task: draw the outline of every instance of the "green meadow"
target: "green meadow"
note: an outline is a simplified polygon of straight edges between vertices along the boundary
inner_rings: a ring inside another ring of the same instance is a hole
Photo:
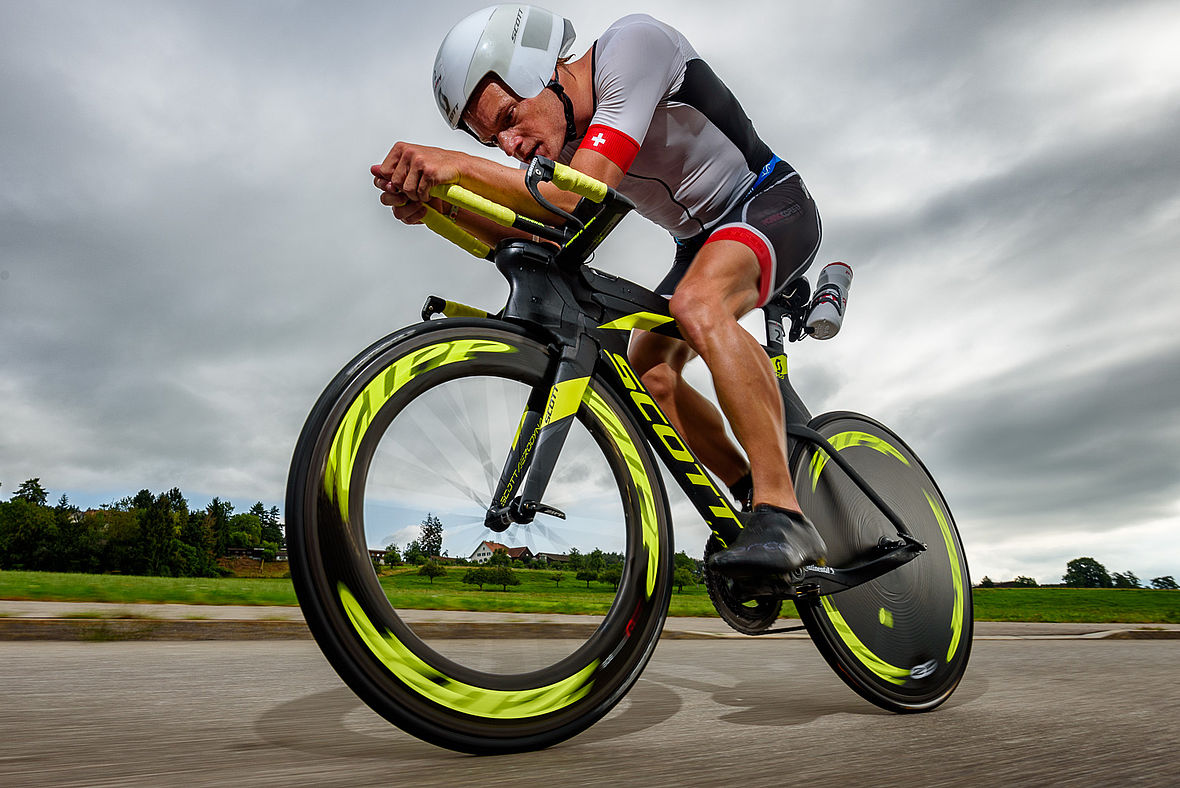
[[[163,603],[213,605],[296,605],[297,601],[289,578],[173,578],[10,571],[0,571],[0,600],[31,600],[120,603]],[[577,581],[572,573],[547,570],[516,570],[522,584],[508,588],[486,585],[482,589],[462,583],[464,567],[451,567],[446,576],[432,580],[418,575],[416,568],[408,566],[382,575],[381,582],[395,607],[411,609],[589,614],[604,614],[609,607],[615,590],[607,583]],[[1180,591],[1137,589],[1024,588],[972,589],[977,621],[1062,622],[1180,623]],[[686,585],[682,591],[673,590],[670,616],[715,616],[704,586]],[[784,616],[795,617],[794,607],[785,603]],[[560,573],[560,583],[551,578]]]

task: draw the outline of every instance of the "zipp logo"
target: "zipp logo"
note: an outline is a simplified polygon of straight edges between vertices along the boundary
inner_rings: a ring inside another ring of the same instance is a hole
[[[647,422],[674,462],[680,465],[678,470],[694,485],[709,493],[716,503],[708,507],[713,516],[726,518],[738,523],[736,515],[706,473],[697,462],[694,456],[679,436],[630,368],[625,359],[615,354],[610,354],[620,378],[629,391],[637,410]],[[711,520],[708,525],[714,526]]]
[[[938,664],[934,659],[913,667],[909,670],[911,678],[916,679],[920,679],[925,678],[931,675],[936,671]]]

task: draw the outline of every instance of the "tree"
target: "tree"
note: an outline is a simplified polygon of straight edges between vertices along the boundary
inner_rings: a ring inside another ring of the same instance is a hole
[[[206,513],[210,520],[208,526],[213,537],[213,554],[215,558],[226,555],[230,542],[230,521],[234,508],[231,503],[221,501],[220,498],[215,497],[206,508]]]
[[[161,494],[150,502],[148,506],[136,510],[141,543],[142,569],[146,574],[153,576],[169,576],[173,574],[172,567],[177,531],[175,522],[172,516],[171,504],[166,494]]]
[[[481,591],[484,584],[489,583],[489,573],[487,569],[481,567],[479,568],[467,569],[461,581],[466,584],[478,585]]]
[[[140,490],[137,494],[130,499],[129,508],[143,510],[151,506],[155,499],[155,497],[151,491],[145,488]]]
[[[1138,578],[1132,571],[1128,570],[1127,572],[1123,573],[1116,572],[1111,575],[1112,579],[1113,587],[1118,588],[1140,588],[1140,582]]]
[[[569,552],[569,558],[568,565],[570,569],[576,571],[582,569],[584,557],[578,550],[577,548],[571,548]]]
[[[694,580],[691,571],[686,568],[682,567],[674,570],[672,583],[677,587],[678,592],[683,592],[684,585],[693,584]]]
[[[601,549],[596,548],[589,554],[585,556],[583,563],[583,568],[590,571],[599,572],[606,566],[606,560],[605,555]]]
[[[1026,576],[1017,576],[1013,581],[1017,586],[1026,587],[1038,587],[1038,582],[1033,578]]]
[[[994,587],[995,583],[989,577],[985,575],[981,580],[978,587],[985,588],[990,588]]]
[[[683,569],[689,572],[693,583],[699,582],[703,573],[702,571],[703,561],[688,556],[683,550],[675,554],[673,567],[674,571]]]
[[[553,580],[559,589],[560,582],[564,579],[564,574],[560,572],[557,572],[550,575],[548,579]]]
[[[15,495],[10,502],[0,503],[0,569],[52,570],[56,568],[55,563],[57,557],[53,548],[57,541],[58,533],[54,510],[40,504],[33,503],[26,497]]]
[[[589,587],[590,582],[598,579],[598,574],[596,571],[592,571],[588,569],[583,569],[577,572],[576,579],[581,581],[585,581],[587,590]]]
[[[426,557],[418,540],[412,540],[406,547],[403,560],[407,563],[417,565],[426,560]]]
[[[610,584],[616,589],[621,581],[622,573],[622,567],[618,565],[612,565],[601,571],[598,576],[599,581]]]
[[[42,506],[46,505],[48,498],[48,492],[41,486],[39,477],[24,481],[10,500],[22,500],[35,505]]]
[[[217,573],[213,570],[216,565],[214,552],[216,536],[213,530],[214,520],[206,511],[190,511],[181,525],[180,541],[191,548],[191,553],[185,553],[190,565],[187,574],[202,576],[213,576]]]
[[[487,564],[490,566],[510,566],[511,560],[505,548],[497,548],[489,559]]]
[[[421,533],[419,539],[419,543],[423,552],[428,556],[441,556],[443,536],[443,527],[440,519],[429,513],[421,524]]]
[[[427,577],[432,585],[434,577],[441,577],[447,575],[447,570],[441,565],[433,561],[428,560],[419,568],[418,575]]]
[[[510,566],[496,566],[486,570],[488,573],[488,578],[487,582],[494,585],[502,585],[502,590],[506,592],[507,586],[511,585],[515,586],[521,584],[521,580]]]
[[[403,561],[396,544],[391,544],[387,546],[384,558],[386,565],[391,566],[399,564]]]
[[[1176,590],[1179,588],[1176,581],[1171,574],[1151,579],[1151,584],[1153,588],[1163,590]]]
[[[1067,562],[1067,571],[1063,578],[1066,586],[1088,588],[1106,588],[1111,587],[1112,583],[1110,576],[1104,566],[1091,557],[1080,557]]]
[[[262,539],[262,524],[258,516],[247,513],[232,516],[229,521],[229,546],[245,548],[257,547],[261,545]]]
[[[261,528],[260,539],[261,543],[270,542],[281,548],[284,539],[284,534],[278,520],[279,516],[278,507],[273,507],[268,511],[260,501],[254,504],[249,511],[249,514],[254,516],[258,519]]]

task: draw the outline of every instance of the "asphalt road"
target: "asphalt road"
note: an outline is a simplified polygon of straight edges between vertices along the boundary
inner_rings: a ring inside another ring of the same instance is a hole
[[[404,735],[362,705],[336,677],[313,643],[300,641],[234,642],[0,643],[0,786],[494,786],[638,785],[642,786],[931,785],[1176,785],[1180,778],[1180,687],[1176,681],[1180,641],[1050,640],[977,641],[968,673],[956,696],[934,713],[900,716],[879,711],[845,688],[806,640],[662,641],[643,679],[616,711],[580,737],[546,751],[491,758],[453,754]],[[474,654],[502,647],[502,641],[463,641]]]

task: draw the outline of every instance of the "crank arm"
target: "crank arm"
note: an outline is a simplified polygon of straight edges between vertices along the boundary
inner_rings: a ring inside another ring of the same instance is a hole
[[[904,536],[897,539],[883,538],[868,559],[849,567],[841,568],[811,565],[805,566],[800,577],[773,576],[741,581],[736,590],[745,598],[771,597],[783,599],[824,596],[840,592],[873,580],[911,561],[926,550],[926,546],[911,537]]]

